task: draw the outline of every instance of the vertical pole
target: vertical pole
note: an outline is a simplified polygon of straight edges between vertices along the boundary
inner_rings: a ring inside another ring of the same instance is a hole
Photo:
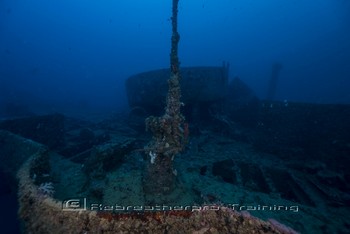
[[[154,133],[152,139],[145,148],[147,159],[143,180],[143,186],[145,194],[166,194],[170,193],[174,190],[177,172],[173,168],[173,161],[175,156],[182,151],[185,145],[188,132],[187,125],[184,124],[184,118],[181,113],[181,108],[182,104],[180,100],[181,96],[180,82],[181,78],[180,74],[178,54],[178,45],[180,37],[177,31],[177,26],[178,0],[173,0],[172,9],[172,34],[171,41],[170,64],[170,77],[168,81],[168,92],[166,102],[165,113],[160,117],[149,116],[146,120],[146,128]]]

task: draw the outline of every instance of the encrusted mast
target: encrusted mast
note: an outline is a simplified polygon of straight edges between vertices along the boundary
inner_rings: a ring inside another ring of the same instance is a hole
[[[152,139],[146,147],[147,158],[146,169],[144,177],[144,192],[150,194],[165,194],[169,193],[174,189],[177,172],[173,168],[173,161],[175,156],[184,148],[188,134],[188,126],[184,124],[184,118],[180,111],[182,104],[180,100],[181,96],[180,82],[181,78],[180,74],[178,54],[178,44],[180,37],[177,28],[178,0],[173,0],[172,9],[172,35],[171,39],[170,68],[171,73],[168,82],[169,91],[167,95],[165,111],[164,115],[160,117],[149,116],[146,120],[146,128],[152,131],[153,135]]]

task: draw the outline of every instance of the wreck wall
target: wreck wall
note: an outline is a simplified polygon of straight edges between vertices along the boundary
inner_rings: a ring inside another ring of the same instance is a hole
[[[222,67],[212,67],[208,66],[198,67],[187,67],[181,68],[181,74],[182,78],[181,85],[182,98],[181,99],[185,104],[189,103],[193,104],[198,103],[218,101],[224,99],[227,93],[228,75],[229,66],[224,64]],[[128,101],[131,108],[136,107],[141,107],[150,112],[161,110],[163,110],[165,105],[166,95],[168,88],[167,80],[170,78],[170,69],[160,69],[134,75],[128,78],[126,82],[126,88]]]

